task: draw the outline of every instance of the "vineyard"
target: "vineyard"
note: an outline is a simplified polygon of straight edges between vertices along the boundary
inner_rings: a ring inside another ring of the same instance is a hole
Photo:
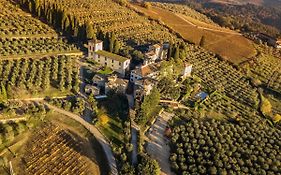
[[[56,56],[52,57],[47,57],[39,59],[26,59],[8,60],[4,60],[0,61],[0,76],[1,82],[6,88],[8,98],[14,97],[18,95],[23,95],[22,92],[29,92],[33,94],[50,91],[55,88],[64,91],[73,91],[77,92],[79,89],[79,74],[77,65],[76,61],[76,57],[64,56]]]
[[[56,1],[52,0],[45,0],[44,3],[38,4],[39,8],[42,12],[46,12],[46,15],[41,14],[42,17],[46,17],[49,22],[60,29],[75,36],[85,32],[80,28],[86,25],[86,28],[92,28],[94,33],[98,34],[98,30],[104,33],[114,33],[118,39],[123,41],[131,45],[138,44],[146,44],[147,42],[166,41],[175,41],[175,36],[170,33],[168,29],[149,19],[140,15],[132,10],[111,0],[98,0],[94,3],[90,0],[78,0],[72,1],[68,0],[66,1],[60,0]],[[34,0],[30,0],[26,1],[22,1],[21,4],[23,7],[28,8],[28,4],[36,4]],[[52,21],[47,12],[53,10],[54,16],[58,15],[58,21]],[[32,9],[28,11],[34,13]]]
[[[242,122],[238,124],[229,123],[224,121],[208,120],[203,121],[194,119],[190,119],[190,121],[183,125],[174,126],[171,141],[172,142],[171,147],[172,149],[170,157],[171,165],[174,171],[178,174],[219,174],[223,175],[242,174],[255,174],[259,175],[272,174],[276,175],[280,174],[281,164],[280,165],[281,157],[280,151],[281,143],[280,137],[281,135],[281,131],[279,130],[260,123],[252,123]]]
[[[24,163],[25,161],[24,170],[25,174],[30,174],[35,175],[39,174],[43,175],[56,174],[100,174],[99,169],[96,164],[94,164],[88,156],[82,141],[73,135],[68,131],[64,130],[59,127],[52,124],[45,124],[45,126],[32,136],[32,138],[27,145],[26,153],[23,155]]]

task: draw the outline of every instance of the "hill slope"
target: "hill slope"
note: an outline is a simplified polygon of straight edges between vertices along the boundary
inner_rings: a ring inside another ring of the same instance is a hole
[[[137,5],[133,6],[138,9],[138,10],[155,19],[159,19],[172,29],[177,32],[185,39],[198,45],[200,44],[200,40],[204,35],[205,43],[203,47],[215,53],[216,53],[234,63],[237,64],[246,60],[251,57],[255,54],[255,50],[252,44],[252,42],[245,38],[237,32],[228,29],[222,28],[217,25],[211,20],[205,16],[183,5],[178,5],[163,3],[153,3],[153,7],[149,9],[143,8]]]

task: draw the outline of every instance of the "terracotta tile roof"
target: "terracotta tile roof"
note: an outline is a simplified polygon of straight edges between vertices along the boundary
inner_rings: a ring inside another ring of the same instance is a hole
[[[143,77],[144,77],[154,72],[159,71],[160,67],[156,64],[152,64],[144,66],[141,68],[141,73]]]

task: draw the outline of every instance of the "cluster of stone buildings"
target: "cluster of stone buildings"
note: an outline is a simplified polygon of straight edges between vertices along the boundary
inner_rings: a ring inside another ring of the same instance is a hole
[[[158,78],[160,73],[160,65],[161,61],[167,59],[169,44],[158,44],[150,45],[144,54],[144,59],[142,64],[136,66],[133,70],[129,70],[130,64],[130,59],[108,52],[103,50],[103,42],[96,40],[91,40],[88,44],[88,57],[94,59],[94,61],[104,66],[111,68],[117,74],[107,76],[105,75],[96,74],[93,78],[93,85],[88,85],[84,90],[89,93],[91,92],[97,95],[101,94],[106,94],[110,89],[114,89],[121,93],[126,93],[126,91],[128,84],[131,84],[133,88],[133,95],[135,99],[141,99],[144,95],[148,95],[152,89],[157,83]],[[191,75],[192,65],[186,64],[184,69],[182,73],[182,77],[185,78]]]

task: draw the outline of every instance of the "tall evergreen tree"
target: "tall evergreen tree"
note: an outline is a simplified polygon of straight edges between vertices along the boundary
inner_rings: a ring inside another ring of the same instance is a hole
[[[175,60],[179,59],[180,53],[179,48],[177,45],[174,50],[175,50],[174,53],[173,57]]]
[[[200,40],[199,46],[200,45],[201,47],[205,47],[206,43],[205,38],[205,36],[203,35]]]
[[[93,28],[93,27],[90,22],[91,21],[87,21],[86,26],[86,31],[87,39],[94,39],[95,38],[95,34]]]
[[[115,40],[114,45],[114,51],[112,51],[116,54],[119,54],[120,48],[120,44],[118,40]]]

